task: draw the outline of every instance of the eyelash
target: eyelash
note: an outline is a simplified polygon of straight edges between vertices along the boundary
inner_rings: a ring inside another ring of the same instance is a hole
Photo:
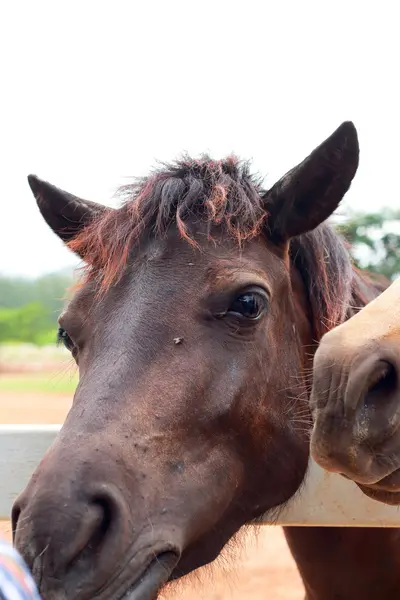
[[[267,309],[268,305],[268,296],[263,289],[248,288],[250,289],[240,291],[230,299],[228,308],[220,312],[215,313],[214,316],[219,319],[223,319],[228,316],[233,316],[240,319],[243,323],[247,322],[248,323],[258,321],[263,315]]]
[[[57,333],[57,346],[64,345],[68,350],[72,349],[74,345],[70,337],[66,331],[66,330],[61,327],[59,327]]]

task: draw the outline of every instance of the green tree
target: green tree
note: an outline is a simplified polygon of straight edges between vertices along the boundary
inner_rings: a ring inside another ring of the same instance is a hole
[[[0,276],[0,342],[29,342],[37,344],[49,343],[55,340],[57,324],[57,319],[70,293],[70,289],[73,282],[72,272],[61,272],[46,275],[35,279]]]
[[[44,275],[36,279],[23,278],[19,277],[0,276],[0,307],[19,307],[34,302],[41,302],[48,310],[56,315],[61,311],[73,280],[72,273],[66,272],[61,272]]]
[[[9,342],[28,342],[40,345],[42,342],[48,342],[51,338],[55,341],[55,334],[54,325],[47,309],[40,303],[30,303],[23,307],[11,308],[0,308],[0,343]]]
[[[350,252],[356,265],[360,267],[385,276],[392,279],[400,274],[400,211],[384,209],[378,213],[357,213],[349,214],[345,222],[337,226],[348,242],[350,247]]]

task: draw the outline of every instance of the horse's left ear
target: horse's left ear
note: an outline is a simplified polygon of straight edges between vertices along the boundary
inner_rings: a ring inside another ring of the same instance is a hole
[[[80,231],[86,224],[106,210],[106,207],[100,204],[82,199],[51,184],[38,178],[36,175],[28,175],[28,181],[29,185],[38,205],[40,211],[44,219],[54,232],[66,243]]]
[[[322,223],[335,211],[343,197],[348,190],[357,170],[359,161],[359,148],[357,132],[353,122],[343,122],[335,132],[320,145],[301,163],[291,170],[268,191],[264,195],[265,208],[268,214],[267,226],[272,237],[280,241],[284,241],[313,229]]]

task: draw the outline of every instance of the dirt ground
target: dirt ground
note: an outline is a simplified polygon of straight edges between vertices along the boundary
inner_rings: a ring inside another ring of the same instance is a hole
[[[253,534],[248,534],[238,547],[230,551],[229,559],[222,561],[222,564],[199,570],[195,575],[190,577],[175,589],[171,588],[162,597],[168,600],[221,600],[302,600],[304,596],[302,585],[294,563],[287,548],[281,529],[276,527],[263,527],[257,531],[257,537]],[[61,394],[54,396],[24,392],[12,393],[0,392],[0,423],[59,423],[63,421],[72,401],[69,396]],[[0,532],[10,539],[10,524],[3,521],[0,525]]]

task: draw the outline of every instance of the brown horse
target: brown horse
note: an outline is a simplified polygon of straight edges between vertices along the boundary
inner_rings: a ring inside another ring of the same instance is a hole
[[[59,338],[70,350],[79,367],[80,379],[71,409],[59,435],[14,506],[12,518],[16,546],[32,570],[44,599],[150,600],[164,584],[212,561],[241,526],[267,512],[273,514],[299,490],[307,470],[311,421],[308,380],[316,347],[324,332],[345,320],[353,300],[361,294],[361,279],[354,272],[342,242],[324,222],[337,207],[357,171],[359,150],[354,124],[345,122],[301,163],[266,192],[234,157],[221,161],[185,159],[123,189],[124,204],[115,211],[80,199],[32,176],[28,179],[44,219],[61,239],[88,264],[85,280],[60,320]],[[287,538],[304,580],[308,600],[397,600],[400,596],[400,540],[397,530],[287,529]],[[372,297],[378,293],[365,283]]]
[[[315,357],[314,368],[314,383],[311,398],[315,419],[315,426],[312,437],[312,455],[319,464],[328,470],[339,472],[354,480],[367,495],[386,503],[400,505],[400,278],[376,299],[346,322],[324,335]]]

